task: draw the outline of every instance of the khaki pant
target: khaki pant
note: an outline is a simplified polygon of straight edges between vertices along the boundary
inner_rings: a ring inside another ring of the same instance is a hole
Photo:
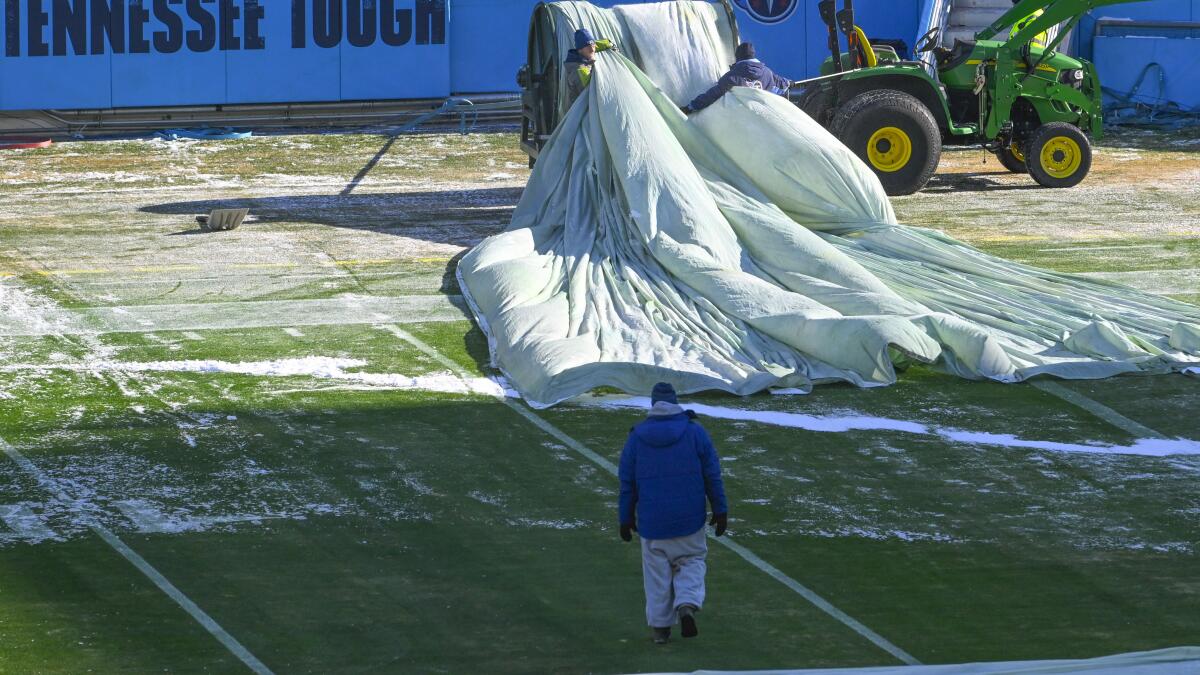
[[[702,607],[705,595],[706,556],[707,552],[706,532],[703,527],[694,534],[676,538],[657,540],[641,539],[647,623],[652,627],[668,627],[676,623],[676,611],[680,605],[693,605],[698,609]]]

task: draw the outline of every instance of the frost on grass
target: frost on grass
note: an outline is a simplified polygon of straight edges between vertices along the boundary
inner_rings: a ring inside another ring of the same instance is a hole
[[[66,500],[49,496],[46,491],[26,485],[28,477],[19,472],[15,464],[0,468],[0,494],[14,492],[45,497],[44,501],[24,501],[27,525],[19,530],[10,526],[6,537],[0,537],[0,545],[39,542],[47,538],[68,539],[85,534],[93,522],[118,532],[173,533],[231,529],[242,523],[260,524],[268,520],[301,520],[317,515],[348,515],[357,511],[356,504],[331,491],[312,477],[277,478],[248,458],[231,458],[206,474],[198,475],[135,455],[123,453],[63,454],[39,458],[38,466],[58,492],[66,496]],[[29,536],[35,525],[54,536]],[[0,505],[0,517],[7,512]]]
[[[1200,535],[1194,518],[1162,517],[1191,502],[1200,456],[1168,458],[1068,454],[1037,450],[1029,455],[963,452],[929,440],[907,439],[898,446],[863,434],[828,452],[800,446],[795,450],[763,456],[735,447],[722,449],[755,463],[730,484],[747,497],[732,514],[736,531],[756,530],[759,536],[839,538],[1016,546],[1035,554],[1035,549],[1072,549],[1092,551],[1139,550],[1195,554]],[[804,484],[787,480],[802,472]],[[772,497],[769,505],[754,502],[761,497]]]
[[[59,334],[77,332],[76,322],[70,313],[62,309],[55,303],[20,286],[15,281],[0,279],[0,319],[0,334],[43,335]]]

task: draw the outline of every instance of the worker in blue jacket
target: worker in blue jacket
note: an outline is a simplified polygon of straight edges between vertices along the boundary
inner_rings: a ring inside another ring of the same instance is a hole
[[[786,96],[792,81],[777,75],[757,58],[753,43],[745,42],[737,46],[735,53],[736,61],[714,86],[697,96],[687,105],[680,107],[686,115],[697,112],[713,104],[734,86],[747,86]]]
[[[716,537],[726,532],[728,511],[718,456],[710,438],[693,413],[679,406],[674,388],[668,383],[657,383],[653,390],[648,418],[632,428],[621,455],[619,471],[620,488],[619,507],[620,537],[631,542],[633,530],[640,533],[647,620],[657,644],[668,642],[672,626],[678,621],[684,638],[698,635],[695,614],[702,608],[705,595],[707,501],[711,508]]]

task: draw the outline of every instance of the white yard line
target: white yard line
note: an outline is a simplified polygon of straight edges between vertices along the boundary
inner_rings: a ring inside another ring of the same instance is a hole
[[[1074,405],[1090,413],[1108,423],[1130,433],[1139,438],[1166,439],[1166,436],[1121,414],[1114,410],[1084,395],[1067,388],[1056,382],[1044,380],[1034,380],[1029,382],[1034,387]]]
[[[107,528],[96,522],[86,522],[87,526],[101,539],[142,573],[161,591],[177,604],[230,652],[252,671],[261,675],[268,675],[273,672],[223,628],[193,601],[184,594],[160,572]],[[74,501],[60,485],[4,439],[0,438],[0,450],[56,499],[66,503]]]
[[[339,272],[292,274],[279,274],[266,270],[256,274],[233,274],[216,277],[182,277],[131,279],[118,279],[79,281],[71,281],[72,285],[81,286],[132,286],[155,285],[175,285],[182,281],[189,283],[214,281],[223,282],[235,282],[248,279],[283,280],[333,278],[350,280],[356,277],[410,276],[411,272],[396,270],[384,272]],[[441,276],[440,272],[429,272],[430,276]]]
[[[1072,247],[1064,247],[1044,248],[1036,249],[1040,252],[1070,252],[1083,251],[1106,250],[1118,250],[1135,249],[1156,248],[1154,249],[1164,248],[1163,244],[1141,244],[1139,245],[1114,245],[1094,246]]]
[[[1081,273],[1080,276],[1115,282],[1152,294],[1163,295],[1185,294],[1196,293],[1200,286],[1200,268],[1187,268],[1185,269],[1128,271],[1124,272],[1091,272]]]
[[[34,322],[19,316],[12,318],[0,315],[0,336],[22,336],[119,333],[125,332],[180,331],[378,323],[380,313],[402,318],[392,321],[433,322],[455,321],[468,319],[465,301],[459,296],[430,294],[386,297],[341,297],[301,300],[247,301],[215,303],[94,307],[67,312],[60,310],[53,321]]]
[[[735,543],[727,537],[717,538],[709,531],[709,538],[731,551],[808,601],[816,607],[907,665],[920,665],[920,661],[866,626],[840,610],[816,593],[761,558],[745,547]],[[617,468],[614,464],[563,432],[520,402],[505,398],[502,402],[529,422],[612,475],[617,476]],[[396,325],[387,325],[381,327],[431,357],[463,379],[473,377],[464,368],[431,346]]]
[[[122,374],[146,372],[174,372],[246,375],[260,377],[308,377],[349,382],[375,388],[467,394],[480,394],[499,398],[518,395],[508,388],[505,382],[483,377],[465,378],[453,373],[434,373],[412,376],[403,374],[350,371],[345,369],[365,366],[366,362],[358,359],[318,356],[262,361],[232,362],[217,360],[196,360],[129,362],[100,359],[48,364],[12,364],[0,365],[0,372],[49,371],[53,370],[103,374]]]

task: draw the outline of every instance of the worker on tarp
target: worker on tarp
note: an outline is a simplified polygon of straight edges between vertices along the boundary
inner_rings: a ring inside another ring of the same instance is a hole
[[[614,48],[613,42],[606,39],[596,40],[587,28],[580,28],[575,32],[574,37],[575,48],[568,51],[568,55],[565,60],[567,81],[567,93],[568,107],[574,103],[590,82],[593,68],[596,62],[594,57],[596,53]]]
[[[745,42],[737,46],[735,53],[736,61],[714,86],[697,96],[687,105],[680,107],[686,115],[697,112],[716,102],[734,86],[746,86],[760,89],[780,95],[786,95],[791,85],[791,81],[777,75],[758,59],[753,43]]]
[[[1029,15],[1015,23],[1010,31],[1009,37],[1010,41],[1017,33],[1034,20],[1043,15],[1043,9],[1039,8]],[[1044,49],[1048,43],[1048,36],[1046,32],[1041,32],[1034,36],[1030,42],[1031,46],[1039,47]],[[1012,0],[1014,5],[1018,4],[1021,0]]]

